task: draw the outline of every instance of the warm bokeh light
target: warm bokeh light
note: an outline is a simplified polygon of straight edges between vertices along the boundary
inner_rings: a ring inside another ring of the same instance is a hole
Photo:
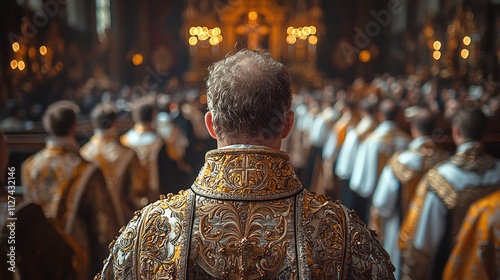
[[[440,41],[434,41],[433,46],[434,50],[440,50],[442,45]]]
[[[296,41],[296,37],[292,35],[288,35],[290,36],[287,36],[286,41],[288,44],[295,44]]]
[[[251,20],[255,20],[259,17],[258,16],[257,12],[253,11],[252,11],[248,13],[248,18]]]
[[[218,37],[210,37],[209,42],[210,45],[214,46],[219,44],[219,42]]]
[[[465,45],[467,46],[470,45],[471,41],[471,37],[467,36],[466,35],[463,39],[464,46]]]
[[[307,26],[306,26],[302,28],[302,32],[307,35],[310,35],[310,28]]]
[[[18,61],[17,66],[17,68],[21,71],[23,71],[25,69],[25,65],[24,61],[20,60],[22,61]]]
[[[207,41],[208,39],[208,43],[213,46],[217,46],[218,45],[222,42],[223,38],[221,34],[222,32],[220,28],[219,27],[215,27],[212,29],[207,28],[209,27],[203,26],[204,27],[198,26],[194,27],[194,26],[189,28],[189,33],[191,36],[188,40],[189,45],[193,46],[197,45],[199,41]]]
[[[461,53],[461,57],[464,59],[467,59],[469,55],[469,50],[465,49],[462,49]]]
[[[312,35],[310,35],[308,40],[309,42],[309,44],[313,45],[317,44],[318,40],[318,38],[316,36]]]
[[[42,45],[41,47],[40,45],[39,51],[42,56],[46,55],[48,51],[48,48],[46,46]]]
[[[189,30],[189,34],[192,36],[196,35],[196,28],[195,27],[191,27]]]
[[[17,68],[18,64],[17,59],[16,61],[15,59],[11,61],[10,64],[10,65],[13,70]]]
[[[441,57],[441,52],[436,50],[436,51],[433,52],[433,57],[435,60],[439,60]]]
[[[13,44],[12,42],[12,48],[14,52],[18,52],[20,50],[20,46],[18,42],[14,42]]]
[[[135,66],[139,66],[140,65],[143,63],[143,58],[142,54],[138,53],[136,54],[134,54],[132,58],[132,62]]]
[[[364,50],[359,53],[359,60],[362,62],[366,63],[370,61],[371,59],[371,54],[368,50]]]
[[[193,46],[197,44],[198,43],[198,39],[195,37],[190,37],[188,41],[189,43],[189,45]]]
[[[204,32],[198,36],[199,40],[204,41],[208,39],[209,39],[209,35],[208,32]]]
[[[305,26],[296,28],[290,25],[287,29],[287,36],[286,40],[288,44],[295,44],[297,40],[297,39],[304,40],[308,40],[309,44],[316,44],[318,40],[317,36],[313,36],[317,31],[315,26]]]

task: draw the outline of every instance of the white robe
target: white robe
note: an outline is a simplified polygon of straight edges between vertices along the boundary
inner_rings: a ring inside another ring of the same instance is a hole
[[[383,137],[392,131],[397,128],[395,123],[391,121],[385,121],[379,125],[365,141],[361,143],[357,153],[353,171],[350,183],[350,188],[361,196],[367,198],[373,195],[378,180],[377,173],[379,153],[385,153],[388,158],[395,152],[405,150],[409,142],[409,137],[396,136],[391,140],[392,147],[383,143]]]
[[[384,237],[383,248],[389,253],[392,262],[396,269],[395,275],[397,280],[399,278],[401,265],[401,256],[398,244],[398,239],[400,228],[400,212],[397,206],[398,197],[399,197],[400,182],[395,176],[390,166],[386,165],[383,170],[380,177],[375,191],[373,196],[372,203],[378,214],[384,218]],[[398,157],[398,161],[407,167],[411,170],[420,170],[422,165],[422,156],[419,152],[415,152],[425,141],[426,137],[419,137],[410,142],[409,149],[401,153]]]
[[[352,129],[347,132],[345,140],[341,148],[340,148],[335,169],[335,174],[340,178],[344,180],[348,180],[351,176],[355,161],[356,156],[360,142],[358,135],[362,134],[371,127],[374,121],[371,116],[366,116],[362,118],[354,130]]]
[[[418,250],[425,252],[430,258],[431,263],[433,263],[440,245],[443,237],[446,231],[446,217],[448,210],[439,197],[433,191],[427,191],[425,200],[415,235],[413,246]],[[450,163],[445,163],[437,168],[438,173],[458,192],[463,190],[468,187],[486,186],[500,184],[500,160],[497,159],[495,167],[482,174],[474,172],[467,172]],[[468,149],[474,142],[469,142],[459,145],[456,152],[462,152]]]
[[[322,148],[328,136],[328,133],[331,129],[330,123],[331,123],[337,119],[339,114],[333,108],[329,107],[321,112],[316,116],[312,122],[309,133],[311,145],[320,148]]]

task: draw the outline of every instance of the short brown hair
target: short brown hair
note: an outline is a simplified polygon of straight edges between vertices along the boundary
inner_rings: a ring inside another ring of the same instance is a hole
[[[291,84],[288,69],[281,63],[276,61],[267,53],[249,50],[241,50],[235,54],[227,57],[209,67],[209,75],[207,79],[207,94],[208,108],[213,116],[214,130],[221,139],[246,140],[268,141],[274,139],[280,135],[284,128],[287,114],[290,110],[292,97],[291,90]]]
[[[99,104],[95,106],[91,113],[91,119],[94,127],[100,129],[110,129],[113,124],[117,116],[117,111],[116,106],[110,103],[99,103]]]
[[[76,125],[77,115],[79,112],[79,107],[75,103],[68,101],[64,100],[53,103],[49,106],[45,112],[43,118],[43,125],[48,134],[63,137],[68,135],[72,127]]]
[[[416,113],[412,118],[411,116],[411,122],[414,127],[419,132],[424,136],[431,136],[432,133],[435,128],[436,124],[436,116],[427,108],[419,108]]]
[[[398,111],[398,106],[395,100],[391,99],[387,98],[389,99],[385,99],[380,103],[379,108],[379,110],[387,121],[393,121],[396,119]]]
[[[138,100],[133,106],[132,117],[135,123],[151,123],[154,119],[155,112],[156,108],[156,106],[153,101],[152,101],[148,98],[143,98],[145,99]]]
[[[481,109],[469,109],[465,108],[459,110],[453,118],[452,123],[461,133],[462,137],[468,140],[478,141],[482,139],[486,131],[488,120],[484,113],[483,113]]]

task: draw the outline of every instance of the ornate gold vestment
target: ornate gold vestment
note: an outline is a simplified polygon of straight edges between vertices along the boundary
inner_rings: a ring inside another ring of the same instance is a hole
[[[400,183],[401,215],[402,221],[405,218],[411,201],[416,191],[417,186],[424,174],[437,164],[446,160],[448,156],[444,151],[437,149],[431,139],[426,139],[425,142],[416,149],[408,151],[411,152],[420,154],[421,158],[421,165],[417,168],[411,168],[399,161],[399,156],[404,152],[397,152],[389,159],[388,163],[394,175]],[[375,231],[380,238],[384,236],[384,220],[372,206],[371,212],[370,227],[375,230]]]
[[[386,148],[382,150],[378,153],[377,162],[377,166],[376,181],[377,183],[379,178],[381,174],[383,169],[388,162],[390,158],[396,151],[396,147],[394,143],[394,139],[399,138],[406,138],[410,142],[410,136],[398,128],[393,128],[388,132],[381,137],[381,141]],[[368,136],[367,140],[372,138],[370,137],[376,137],[376,135],[370,134],[374,136]]]
[[[427,191],[431,191],[435,193],[450,212],[451,228],[445,229],[450,232],[451,239],[443,241],[447,252],[450,253],[455,238],[465,215],[471,204],[483,197],[499,189],[500,185],[497,184],[489,186],[469,186],[461,191],[457,191],[438,171],[440,164],[428,172],[421,181],[417,188],[416,192],[409,207],[408,214],[402,225],[399,238],[399,246],[402,252],[403,262],[402,272],[407,279],[421,279],[426,271],[421,269],[423,267],[428,267],[431,261],[425,253],[415,248],[413,244],[418,225],[425,202]],[[465,172],[473,172],[481,174],[495,166],[495,158],[483,153],[482,149],[478,146],[474,145],[465,151],[456,154],[443,164],[452,164],[459,168]]]
[[[500,190],[474,203],[469,209],[457,237],[457,241],[452,253],[448,261],[443,275],[443,279],[498,279],[500,276],[500,238],[498,235],[500,228],[500,209],[499,205],[500,197]]]
[[[76,145],[60,145],[49,142],[46,148],[29,158],[23,163],[22,176],[25,189],[24,198],[41,206],[46,217],[51,219],[74,250],[77,256],[76,265],[80,272],[81,279],[85,279],[85,274],[94,274],[98,268],[100,262],[98,258],[104,258],[106,253],[106,246],[113,238],[119,227],[116,221],[116,213],[110,202],[110,197],[102,174],[96,167],[85,160],[78,153]]]
[[[140,199],[147,194],[147,173],[143,168],[134,150],[124,146],[118,141],[115,133],[106,133],[99,131],[80,149],[81,155],[87,160],[96,163],[103,173],[118,214],[119,213],[120,225],[123,225],[131,219],[135,210],[144,207],[144,202]]]
[[[393,269],[388,254],[383,250],[372,232],[365,227],[355,214],[338,203],[304,190],[293,170],[286,153],[270,149],[223,149],[207,152],[205,164],[191,188],[176,195],[171,194],[137,212],[133,219],[111,246],[111,252],[98,279],[220,279],[364,279],[368,278],[393,279]]]
[[[158,156],[163,145],[165,145],[164,142],[160,136],[156,137],[159,139],[151,143],[143,145],[132,145],[129,141],[126,134],[125,134],[120,137],[120,142],[125,146],[134,150],[136,153],[144,170],[146,170],[147,174],[147,184],[149,188],[148,195],[148,199],[153,202],[158,196],[160,192],[160,188],[158,160]],[[134,130],[139,133],[150,132],[155,132],[151,126],[136,124],[133,129]]]

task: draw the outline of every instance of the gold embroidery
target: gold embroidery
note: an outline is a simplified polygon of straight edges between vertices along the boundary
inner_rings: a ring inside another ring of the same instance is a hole
[[[408,209],[408,213],[401,227],[399,238],[399,248],[402,250],[408,249],[412,246],[414,237],[418,224],[422,210],[424,204],[427,191],[427,183],[429,174],[426,174],[423,178],[421,182],[418,186],[413,199],[412,200]]]
[[[126,133],[120,137],[120,142],[125,146],[134,150],[139,158],[143,170],[149,171],[147,180],[148,180],[147,184],[149,188],[147,196],[150,201],[154,201],[160,193],[159,179],[158,168],[158,155],[160,151],[164,144],[163,140],[158,137],[155,141],[150,144],[137,146],[132,145],[129,141]]]
[[[190,190],[157,202],[145,208],[125,229],[114,245],[112,255],[107,261],[102,274],[103,278],[134,279],[161,279],[189,279],[363,279],[367,278],[393,279],[393,270],[388,255],[376,241],[374,236],[354,214],[338,203],[304,190],[296,179],[292,167],[283,153],[269,150],[241,150],[217,151],[208,154],[205,167],[196,179],[201,185],[195,185],[191,188],[199,192],[209,193],[215,197],[198,196]],[[249,184],[249,193],[260,200],[248,201],[233,199],[219,199],[245,197],[240,191],[240,185],[228,187],[226,179],[236,182]],[[210,174],[222,181],[223,189]],[[230,168],[224,168],[222,164],[234,163]],[[223,191],[231,192],[226,197]],[[259,174],[270,174],[266,178]],[[236,168],[237,174],[230,174]]]
[[[146,217],[141,223],[141,229],[138,235],[141,237],[138,252],[137,264],[138,271],[137,275],[144,279],[162,279],[185,279],[181,277],[185,272],[182,268],[186,262],[188,255],[186,248],[189,243],[190,221],[191,217],[192,193],[187,191],[182,191],[177,195],[169,194],[167,198],[152,204],[149,208]],[[133,235],[125,239],[130,240],[134,238]],[[137,234],[133,230],[130,234]]]
[[[429,189],[437,194],[443,202],[448,209],[454,208],[457,203],[457,193],[454,187],[443,178],[441,174],[439,174],[436,167],[428,172],[428,183],[427,185]]]
[[[343,279],[343,272],[346,266],[345,249],[347,242],[347,223],[345,214],[340,204],[332,202],[322,195],[316,196],[308,192],[304,199],[304,219],[305,241],[307,248],[308,267],[311,274],[311,279],[333,279],[331,278]]]
[[[379,151],[377,159],[377,169],[375,185],[376,186],[381,174],[383,169],[389,161],[390,157],[398,150],[394,142],[394,139],[399,138],[404,138],[409,140],[409,136],[405,133],[396,128],[389,131],[385,134],[380,137],[380,141],[383,143],[385,148]],[[371,137],[375,137],[375,135]]]
[[[60,148],[46,148],[26,161],[23,170],[24,173],[23,178],[26,188],[26,197],[40,205],[48,218],[53,218],[63,230],[66,228],[66,223],[73,218],[68,215],[74,212],[72,209],[78,206],[78,202],[72,199],[74,193],[81,184],[82,176],[91,165],[82,159],[79,155]]]
[[[248,200],[273,199],[287,197],[294,195],[301,191],[302,187],[290,164],[289,159],[287,154],[283,152],[263,149],[258,149],[251,153],[241,149],[225,149],[223,150],[214,150],[207,153],[205,166],[204,166],[192,187],[194,192],[201,195],[214,198]],[[273,160],[269,160],[268,155],[274,155]]]
[[[420,173],[418,170],[414,170],[409,168],[405,165],[401,163],[398,159],[402,152],[396,152],[389,160],[388,164],[391,168],[396,178],[403,184],[405,184]]]
[[[454,237],[457,234],[468,209],[472,204],[483,197],[487,196],[495,191],[500,189],[500,184],[495,184],[495,185],[475,187],[467,187],[459,193],[458,191],[457,205],[452,210],[452,233]]]
[[[293,204],[294,198],[261,202],[249,202],[221,201],[199,197],[197,201],[198,206],[196,211],[197,215],[193,230],[194,234],[194,254],[189,258],[204,271],[213,277],[223,279],[254,279],[261,278],[272,279],[289,266],[285,260],[288,255],[295,255],[294,241],[293,226]],[[297,270],[293,266],[292,271]]]
[[[399,158],[402,152],[398,152],[393,155],[387,164],[391,167],[392,172],[401,184],[401,196],[402,214],[403,220],[406,215],[411,201],[415,193],[417,187],[424,174],[437,164],[446,160],[448,154],[438,149],[436,149],[434,144],[430,139],[426,139],[424,143],[415,150],[411,150],[408,152],[417,153],[421,156],[421,165],[416,169],[412,169],[400,162]]]
[[[458,167],[467,172],[474,172],[483,173],[490,169],[494,168],[496,164],[496,159],[493,157],[484,153],[480,144],[478,143],[473,143],[467,150],[461,153],[458,153],[450,159],[450,163]]]

